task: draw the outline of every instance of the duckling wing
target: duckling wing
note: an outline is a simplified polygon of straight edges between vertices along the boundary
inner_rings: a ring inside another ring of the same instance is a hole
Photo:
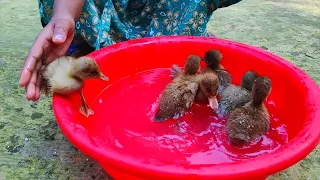
[[[170,76],[173,80],[174,79],[179,76],[179,75],[182,71],[182,69],[175,64],[171,67],[171,72]]]
[[[83,84],[83,82],[79,80],[73,78],[69,76],[65,76],[64,74],[56,74],[50,79],[49,83],[52,91],[57,93],[66,95],[79,90],[82,88]]]
[[[231,143],[236,144],[240,144],[251,141],[250,140],[250,137],[251,131],[249,123],[252,117],[251,117],[249,113],[246,112],[246,109],[245,109],[241,107],[241,108],[234,109],[230,114],[226,122],[226,125],[227,135]]]
[[[206,67],[205,66],[201,72],[201,74],[210,73],[216,72],[213,70],[213,69],[207,66]]]
[[[219,107],[217,111],[216,112],[219,116],[223,117],[229,115],[232,110],[238,107],[244,106],[247,103],[251,100],[252,100],[252,96],[251,93],[241,87],[230,84],[223,92],[220,96]]]
[[[66,58],[61,58],[54,61],[47,66],[43,73],[44,82],[45,86],[43,89],[45,90],[45,87],[50,90],[50,91],[55,92],[61,94],[68,94],[82,88],[83,82],[80,80],[72,77],[70,74],[71,61],[70,61]]]
[[[260,135],[262,135],[266,132],[269,131],[270,125],[270,117],[268,112],[264,105],[263,105],[260,107],[256,108],[251,110],[252,116],[252,123],[251,121],[254,130],[252,133],[254,137],[256,137]]]
[[[71,61],[66,57],[62,57],[53,61],[44,69],[43,70],[43,74],[44,78],[48,80],[57,74],[68,74],[70,70],[71,65]]]
[[[159,122],[162,121],[172,118],[177,118],[184,114],[192,105],[197,91],[199,87],[198,83],[194,81],[182,80],[182,79],[178,77],[177,79],[167,86],[161,95],[159,101],[159,107],[154,117],[154,120]]]
[[[218,95],[221,95],[223,91],[227,88],[230,83],[231,85],[232,79],[232,77],[230,73],[225,70],[216,70],[216,74],[217,74],[219,80],[218,91]]]
[[[236,108],[236,109],[232,111],[227,121],[227,126],[228,132],[230,136],[244,141],[244,142],[248,142],[253,140],[257,138],[259,136],[264,134],[268,128],[269,126],[269,115],[265,108],[266,107],[261,107],[257,108],[252,106],[251,101],[244,106],[240,108]],[[245,139],[241,139],[240,137],[246,137]]]
[[[189,82],[186,83],[188,83],[186,87],[187,88],[181,88],[182,97],[181,101],[184,106],[185,104],[185,109],[189,109],[192,105],[196,96],[196,94],[199,88],[199,84],[195,82],[191,82],[193,81]]]

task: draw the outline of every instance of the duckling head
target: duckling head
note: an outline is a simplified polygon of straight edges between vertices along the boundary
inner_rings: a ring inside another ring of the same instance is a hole
[[[268,77],[264,76],[258,76],[255,81],[252,89],[253,103],[254,106],[260,106],[266,98],[270,93],[272,88],[271,81]]]
[[[108,77],[103,74],[100,69],[98,65],[92,58],[86,57],[80,57],[74,61],[71,71],[71,73],[73,76],[83,80],[99,78],[105,81],[109,81]]]
[[[204,60],[206,62],[207,66],[214,70],[220,69],[219,68],[219,66],[222,58],[222,54],[217,50],[213,50],[215,49],[212,50],[208,50],[205,54],[205,56],[201,59]]]
[[[200,85],[200,88],[203,93],[208,99],[209,105],[213,110],[217,110],[218,108],[218,102],[216,96],[217,96],[218,86],[218,77],[216,74],[212,73],[208,73],[206,74],[205,74],[201,77],[199,85]]]
[[[185,68],[184,73],[187,75],[195,75],[200,69],[200,64],[201,58],[199,56],[195,55],[190,55],[187,59],[185,64]]]
[[[256,79],[258,76],[258,75],[255,71],[251,70],[252,71],[247,71],[243,76],[241,82],[241,86],[249,91],[251,91],[254,83]]]

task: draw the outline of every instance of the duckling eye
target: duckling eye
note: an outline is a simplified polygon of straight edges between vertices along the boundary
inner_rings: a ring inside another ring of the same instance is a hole
[[[206,91],[209,92],[211,92],[211,88],[210,87],[206,87]]]
[[[89,71],[88,74],[88,75],[92,76],[97,75],[97,72],[92,70],[93,71]]]

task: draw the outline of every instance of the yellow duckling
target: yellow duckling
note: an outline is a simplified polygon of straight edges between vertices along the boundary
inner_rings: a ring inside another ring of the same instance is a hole
[[[66,95],[75,92],[79,91],[81,97],[82,103],[80,107],[80,111],[83,115],[87,117],[95,112],[89,107],[86,102],[84,96],[82,92],[82,88],[85,80],[90,79],[99,78],[105,81],[109,80],[100,70],[99,66],[97,64],[92,58],[86,57],[75,58],[71,57],[64,56],[57,59],[49,64],[42,72],[43,78],[42,91],[46,96],[50,93],[57,93],[62,95]]]

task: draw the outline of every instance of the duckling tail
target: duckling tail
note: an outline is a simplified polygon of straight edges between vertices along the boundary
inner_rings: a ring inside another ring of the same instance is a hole
[[[82,91],[80,92],[81,98],[82,103],[79,109],[80,113],[87,117],[87,119],[90,115],[94,114],[94,111],[87,105],[89,104],[87,104]]]
[[[48,95],[50,91],[48,87],[48,83],[46,79],[45,81],[43,78],[41,88],[41,93],[46,95],[47,96]]]
[[[171,73],[170,76],[173,80],[174,79],[182,72],[182,69],[175,64],[174,64],[171,69]]]
[[[165,118],[161,113],[160,114],[158,110],[156,113],[152,118],[153,121],[158,122],[162,122],[168,119],[169,118]]]
[[[41,84],[40,91],[41,93],[46,95],[46,96],[50,93],[50,89],[49,85],[48,80],[44,78],[43,73],[44,75],[45,68],[43,67],[42,66],[41,70],[40,70],[38,75],[41,80]]]

